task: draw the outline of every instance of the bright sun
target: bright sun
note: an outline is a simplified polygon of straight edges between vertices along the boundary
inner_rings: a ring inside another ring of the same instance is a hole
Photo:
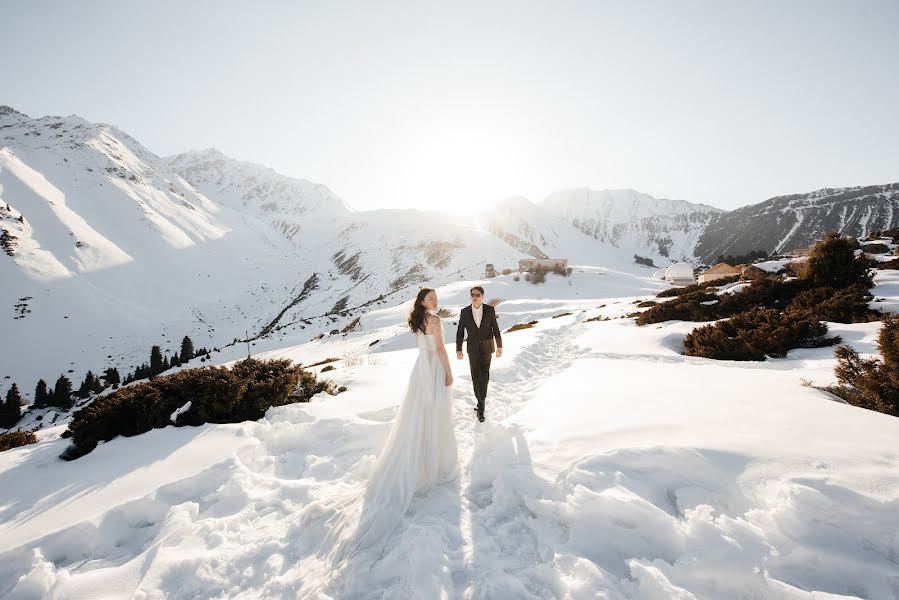
[[[414,141],[407,146],[405,163],[408,168],[405,184],[409,192],[428,189],[428,197],[420,200],[425,207],[456,213],[475,213],[487,208],[491,203],[517,193],[521,188],[521,148],[516,146],[516,140],[486,126],[468,121],[455,120],[438,123],[416,131]]]

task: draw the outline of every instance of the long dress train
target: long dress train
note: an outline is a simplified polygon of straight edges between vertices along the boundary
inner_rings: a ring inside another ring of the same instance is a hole
[[[330,531],[324,543],[330,545],[329,564],[336,565],[355,552],[385,542],[408,508],[415,493],[426,490],[436,484],[454,479],[458,473],[458,454],[453,425],[451,400],[452,388],[445,385],[445,371],[438,357],[434,336],[416,333],[419,353],[410,374],[405,394],[386,442],[374,465],[363,495],[353,491],[328,503],[332,517],[326,525]]]

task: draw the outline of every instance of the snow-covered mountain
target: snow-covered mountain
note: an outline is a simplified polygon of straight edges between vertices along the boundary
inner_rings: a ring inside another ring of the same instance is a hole
[[[172,168],[199,190],[219,202],[269,221],[290,239],[302,231],[302,222],[310,216],[325,217],[348,217],[352,210],[325,185],[282,175],[269,167],[228,157],[214,148],[201,151],[192,151],[169,157],[165,160]]]
[[[78,378],[88,369],[96,371],[115,365],[125,372],[146,359],[151,343],[173,351],[169,343],[188,333],[204,346],[219,344],[225,330],[245,329],[255,322],[254,316],[269,309],[271,286],[291,289],[295,249],[282,237],[253,226],[252,220],[208,198],[180,177],[169,165],[123,132],[109,125],[91,123],[76,116],[32,119],[7,107],[0,109],[0,218],[5,254],[0,257],[0,303],[8,311],[2,327],[6,343],[0,353],[3,376],[14,376],[26,393],[39,376],[48,380],[69,369]]]
[[[724,211],[707,205],[691,203],[683,200],[658,199],[631,189],[613,190],[595,190],[580,188],[553,193],[539,204],[550,213],[570,223],[585,234],[618,247],[627,248],[642,256],[670,258],[674,260],[690,260],[699,237],[713,216]]]
[[[74,378],[115,365],[123,374],[147,359],[151,344],[173,352],[182,335],[190,335],[199,346],[220,347],[248,334],[295,335],[299,340],[342,326],[353,317],[354,306],[406,301],[409,288],[480,276],[489,261],[501,269],[515,267],[521,257],[550,255],[635,269],[627,251],[585,237],[565,222],[545,216],[537,206],[507,203],[487,214],[462,217],[415,210],[353,211],[324,185],[284,176],[266,167],[231,159],[212,149],[162,159],[116,127],[86,121],[78,116],[31,118],[6,106],[0,109],[0,225],[4,254],[0,255],[0,302],[9,312],[2,331],[9,341],[0,351],[0,391],[15,380],[29,397],[37,378],[53,381],[62,371]]]
[[[13,343],[0,346],[0,393],[15,380],[28,397],[38,377],[51,381],[63,371],[78,379],[87,371],[116,367],[124,374],[146,360],[151,344],[173,352],[182,335],[190,335],[197,345],[216,348],[246,337],[291,337],[297,342],[342,327],[367,306],[405,302],[414,287],[480,277],[487,262],[499,269],[515,268],[521,258],[548,256],[635,273],[646,269],[634,264],[634,254],[651,259],[660,267],[681,259],[696,262],[722,254],[800,244],[834,225],[851,234],[898,225],[897,184],[784,197],[730,212],[680,200],[657,199],[633,190],[571,190],[558,192],[536,203],[521,197],[508,198],[476,214],[461,216],[421,210],[355,211],[323,184],[286,176],[267,167],[227,157],[217,150],[194,151],[161,158],[115,126],[87,121],[77,116],[32,118],[8,107],[0,107],[0,304],[7,307],[2,334]]]
[[[783,252],[809,245],[829,231],[835,231],[858,238],[864,237],[873,231],[899,227],[899,182],[890,184],[841,188],[827,188],[808,193],[779,196],[760,203],[715,215],[704,229],[695,247],[695,255],[704,262],[710,262],[722,254],[741,254],[756,250]]]
[[[782,252],[807,246],[833,230],[855,237],[864,237],[873,231],[899,227],[899,182],[879,185],[823,189],[807,193],[781,196],[731,211],[724,211],[710,206],[678,200],[657,199],[633,190],[597,190],[581,189],[556,192],[540,203],[548,212],[563,219],[590,236],[647,257],[659,257],[710,265],[721,255],[737,255],[756,250]]]

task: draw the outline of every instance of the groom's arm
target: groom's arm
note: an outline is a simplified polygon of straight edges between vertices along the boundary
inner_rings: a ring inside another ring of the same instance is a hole
[[[502,341],[500,329],[497,321],[495,307],[491,312],[491,330],[496,343],[497,349],[502,349]]]
[[[464,327],[463,322],[464,316],[464,312],[460,312],[459,320],[457,329],[456,338],[456,350],[457,354],[462,352],[462,348],[464,333]]]

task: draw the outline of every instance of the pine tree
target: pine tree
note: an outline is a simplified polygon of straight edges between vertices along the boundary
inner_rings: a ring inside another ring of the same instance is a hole
[[[150,371],[149,375],[154,376],[162,371],[162,356],[160,346],[154,346],[151,348],[150,367]]]
[[[172,355],[171,362],[170,361],[171,367],[173,367],[180,366],[181,362],[178,354],[177,352]]]
[[[107,385],[113,385],[121,383],[120,375],[117,368],[108,368],[104,373],[104,379]]]
[[[80,399],[86,399],[93,393],[96,383],[96,379],[92,371],[88,370],[84,380],[79,388],[77,395]]]
[[[61,374],[56,382],[52,396],[51,405],[65,409],[71,408],[72,404],[72,383],[68,378]]]
[[[171,366],[167,355],[163,358],[162,367],[162,371],[164,371],[168,370]]]
[[[93,384],[91,388],[91,394],[98,394],[102,392],[106,387],[99,376],[95,376]]]
[[[138,367],[136,368],[133,376],[132,380],[138,380],[150,378],[151,374],[150,366],[147,363],[143,363]]]
[[[819,242],[814,246],[802,270],[801,276],[817,286],[827,286],[837,288],[842,288],[859,282],[869,288],[873,286],[873,275],[866,258],[855,256],[855,251],[858,247],[858,241],[831,231]]]
[[[21,405],[21,397],[17,385],[13,383],[6,396],[6,400],[2,407],[2,411],[0,411],[0,426],[7,428],[11,428],[18,422],[21,417],[20,409]]]
[[[47,388],[47,384],[42,378],[37,382],[34,397],[34,408],[43,408],[47,406],[50,400]]]
[[[194,349],[192,340],[189,336],[185,336],[182,341],[180,356],[180,362],[187,362],[191,360],[194,356]]]

